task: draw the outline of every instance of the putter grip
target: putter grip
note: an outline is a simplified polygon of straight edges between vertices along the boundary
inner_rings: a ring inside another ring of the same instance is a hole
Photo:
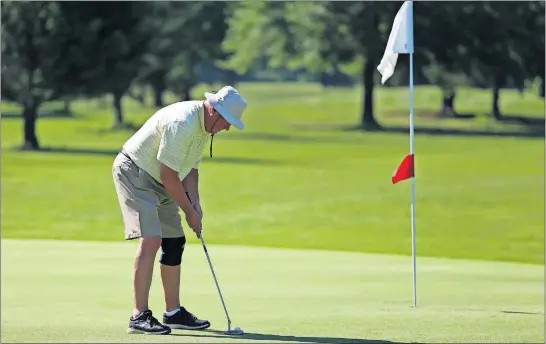
[[[187,197],[190,202],[191,203],[192,203],[189,193],[186,191],[185,193]],[[198,238],[201,238],[201,234],[198,234]],[[206,253],[206,247],[204,246],[205,250]],[[203,246],[204,244],[204,243],[203,241]],[[193,207],[193,204],[192,205]]]

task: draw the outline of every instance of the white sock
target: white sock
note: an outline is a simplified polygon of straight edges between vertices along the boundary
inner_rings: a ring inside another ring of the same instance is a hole
[[[166,311],[164,314],[168,316],[171,316],[175,314],[179,311],[179,308],[176,309],[171,311]]]

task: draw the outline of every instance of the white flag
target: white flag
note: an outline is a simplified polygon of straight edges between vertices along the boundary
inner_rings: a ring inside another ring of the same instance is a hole
[[[381,83],[383,84],[393,75],[397,61],[398,54],[410,54],[414,52],[413,33],[413,5],[412,1],[405,1],[399,10],[394,20],[385,51],[382,59],[377,68],[382,76]]]

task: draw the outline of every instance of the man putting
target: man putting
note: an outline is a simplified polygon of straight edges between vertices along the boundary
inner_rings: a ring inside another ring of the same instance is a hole
[[[168,334],[173,329],[204,329],[210,326],[209,321],[199,319],[181,306],[179,297],[180,285],[180,267],[186,240],[179,213],[179,208],[183,210],[188,226],[199,236],[202,225],[202,212],[198,188],[198,170],[204,150],[210,135],[211,139],[210,153],[212,158],[212,143],[214,135],[223,130],[228,131],[232,125],[241,131],[244,127],[241,118],[247,104],[236,89],[227,85],[214,94],[205,92],[205,100],[178,102],[160,109],[126,142],[114,161],[112,169],[115,187],[121,209],[125,233],[125,240],[139,239],[133,270],[133,313],[129,321],[128,333],[151,334]],[[156,254],[160,247],[162,251],[159,258],[166,310],[163,315],[163,325],[152,314],[148,302]]]

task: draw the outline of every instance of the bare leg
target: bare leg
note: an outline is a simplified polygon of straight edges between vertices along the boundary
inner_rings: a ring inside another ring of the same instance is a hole
[[[180,297],[179,299],[181,269],[180,265],[174,266],[170,266],[161,264],[161,275],[164,291],[166,310],[168,312],[175,310],[180,308]]]
[[[148,300],[152,281],[155,258],[162,241],[161,237],[141,237],[139,243],[134,262],[133,279],[133,301],[134,305],[133,314],[135,317],[142,312],[149,309]]]

